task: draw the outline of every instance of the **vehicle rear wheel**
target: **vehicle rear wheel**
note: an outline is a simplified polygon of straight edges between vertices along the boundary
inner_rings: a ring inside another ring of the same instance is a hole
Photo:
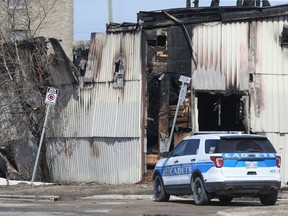
[[[155,200],[160,202],[167,201],[169,200],[170,196],[170,194],[166,193],[162,179],[159,175],[157,175],[154,180],[153,187],[154,196]]]
[[[262,204],[263,205],[274,205],[276,203],[278,195],[278,191],[273,192],[272,194],[262,195],[259,197]]]
[[[194,201],[196,205],[204,205],[210,202],[209,196],[204,187],[204,185],[200,177],[196,177],[192,185],[192,189],[194,198]]]
[[[221,203],[230,203],[233,199],[233,197],[225,196],[222,196],[218,197],[218,198]]]

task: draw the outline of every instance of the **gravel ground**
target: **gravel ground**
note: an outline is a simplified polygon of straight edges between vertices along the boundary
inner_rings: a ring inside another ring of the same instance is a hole
[[[54,185],[48,186],[34,186],[33,189],[30,185],[24,184],[19,184],[15,186],[0,186],[0,195],[19,195],[23,196],[23,195],[46,196],[59,196],[59,200],[74,200],[83,197],[97,195],[119,194],[124,195],[152,195],[152,184],[144,184],[122,185],[107,185],[92,183],[83,183],[79,184]]]
[[[113,195],[117,194],[122,195],[153,195],[153,184],[151,176],[152,171],[146,174],[143,178],[142,181],[135,184],[109,185],[96,183],[93,182],[89,183],[70,183],[50,185],[36,186],[32,187],[27,184],[20,184],[12,186],[0,186],[0,195],[16,195],[25,196],[29,195],[40,196],[58,196],[60,200],[64,200],[67,201],[71,200],[75,200],[79,198],[84,197],[99,195]],[[283,199],[288,199],[288,187],[283,187],[280,191],[278,198]]]
[[[50,185],[37,186],[31,187],[30,185],[22,183],[16,185],[10,186],[0,186],[0,195],[18,195],[25,196],[29,195],[40,196],[58,196],[60,200],[66,200],[64,201],[79,199],[77,198],[98,195],[107,195],[111,194],[132,195],[153,195],[152,186],[151,171],[146,174],[141,182],[134,184],[112,185],[101,184],[92,182],[90,183],[69,183]]]

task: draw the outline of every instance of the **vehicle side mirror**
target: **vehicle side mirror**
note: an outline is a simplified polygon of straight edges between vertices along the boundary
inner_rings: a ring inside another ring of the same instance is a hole
[[[160,155],[161,158],[168,158],[170,154],[169,152],[162,152]]]

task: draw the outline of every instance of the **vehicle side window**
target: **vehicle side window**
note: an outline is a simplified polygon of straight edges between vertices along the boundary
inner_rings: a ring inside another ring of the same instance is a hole
[[[182,141],[177,145],[173,151],[171,156],[173,157],[178,156],[183,156],[184,154],[185,149],[187,144],[187,140],[184,140]]]
[[[200,140],[198,139],[190,139],[192,140],[188,140],[188,142],[186,146],[184,154],[187,155],[196,155],[198,152]]]
[[[205,152],[206,154],[219,153],[219,140],[206,140],[205,143]]]

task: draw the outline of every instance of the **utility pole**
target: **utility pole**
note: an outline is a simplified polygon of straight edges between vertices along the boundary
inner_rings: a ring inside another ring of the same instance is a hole
[[[108,19],[109,23],[113,22],[113,5],[112,0],[108,0]]]

